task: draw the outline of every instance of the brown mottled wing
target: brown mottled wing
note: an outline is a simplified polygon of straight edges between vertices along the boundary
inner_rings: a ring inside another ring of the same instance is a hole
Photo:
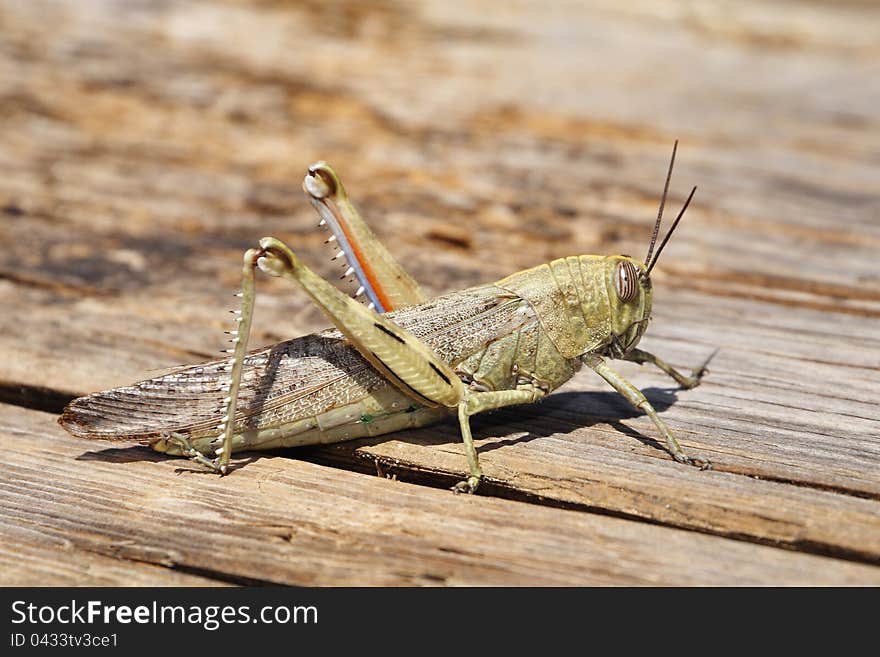
[[[238,428],[263,428],[317,415],[331,408],[354,402],[390,384],[335,330],[293,339],[252,353],[246,357],[236,418]],[[224,409],[225,388],[229,375],[225,369],[227,359],[188,367],[128,386],[92,394],[75,400],[66,407],[59,421],[69,432],[79,437],[149,442],[173,430],[194,437],[215,433]],[[454,365],[492,341],[518,327],[516,312],[522,300],[494,286],[483,286],[450,294],[386,315],[429,345],[445,362]]]

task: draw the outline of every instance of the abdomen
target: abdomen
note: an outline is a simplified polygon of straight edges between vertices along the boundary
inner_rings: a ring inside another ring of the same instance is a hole
[[[380,434],[433,422],[447,414],[446,409],[426,409],[417,405],[391,385],[335,330],[283,342],[246,356],[235,422],[236,449],[312,444]],[[70,402],[58,421],[72,434],[84,438],[134,441],[149,444],[161,451],[172,451],[162,438],[172,431],[189,438],[197,449],[208,451],[210,443],[218,434],[220,419],[226,412],[224,400],[229,379],[228,359],[182,368],[168,374],[127,386],[89,395]],[[509,328],[522,300],[490,285],[447,295],[388,315],[420,338],[448,363],[455,364],[482,349]]]

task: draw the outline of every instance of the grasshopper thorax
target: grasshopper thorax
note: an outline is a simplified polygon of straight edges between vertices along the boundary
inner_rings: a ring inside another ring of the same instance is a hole
[[[634,347],[644,332],[650,315],[652,298],[650,282],[644,264],[625,256],[582,255],[558,259],[544,265],[515,274],[497,282],[497,286],[519,296],[530,304],[545,333],[564,358],[576,358],[586,354],[613,350],[617,354],[622,354]]]

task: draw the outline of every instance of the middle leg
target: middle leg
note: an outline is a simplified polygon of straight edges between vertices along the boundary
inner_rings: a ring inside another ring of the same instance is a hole
[[[464,445],[470,472],[468,479],[457,483],[452,489],[455,493],[474,493],[479,485],[482,474],[469,423],[469,417],[480,412],[497,409],[507,406],[535,402],[546,394],[542,389],[532,386],[528,386],[512,390],[507,390],[480,392],[467,392],[465,398],[459,403],[458,413],[461,435]]]

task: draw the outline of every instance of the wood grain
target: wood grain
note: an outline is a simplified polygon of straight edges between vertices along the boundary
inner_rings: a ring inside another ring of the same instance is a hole
[[[5,534],[13,529],[39,543],[63,540],[74,549],[123,560],[200,572],[222,581],[311,585],[466,585],[739,584],[880,584],[880,568],[806,555],[637,522],[477,496],[470,497],[289,459],[258,458],[249,464],[250,475],[222,479],[140,449],[136,453],[65,437],[45,413],[18,408],[4,408],[0,433],[11,464],[0,483],[0,529]],[[0,581],[22,576],[16,569],[1,569]],[[44,582],[65,581],[61,573],[44,573]]]
[[[24,527],[6,522],[2,528],[3,541],[0,545],[0,582],[4,586],[152,586],[190,586],[221,586],[225,583],[215,577],[206,577],[169,568],[167,564],[156,565],[131,559],[121,559],[118,554],[110,556],[79,548],[68,537],[43,533],[40,528]]]
[[[429,519],[456,506],[520,518],[535,550],[553,541],[552,513],[588,534],[599,513],[634,540],[626,571],[593,561],[581,578],[572,533],[532,580],[548,583],[851,583],[871,580],[880,561],[880,356],[878,275],[880,142],[876,72],[880,26],[878,9],[861,3],[694,3],[526,2],[513,7],[501,2],[268,2],[82,3],[41,0],[0,6],[0,307],[0,400],[56,412],[68,397],[147,378],[165,367],[212,358],[220,348],[243,251],[266,233],[283,239],[325,276],[335,271],[299,185],[307,164],[325,158],[339,170],[354,201],[405,266],[433,294],[481,283],[570,253],[645,253],[671,141],[682,140],[668,208],[675,209],[692,183],[701,189],[654,273],[654,319],[642,346],[685,369],[719,348],[703,386],[683,392],[648,367],[618,366],[647,395],[690,452],[714,461],[714,472],[675,465],[656,443],[654,427],[587,371],[541,404],[504,410],[473,421],[490,499],[459,501],[438,490],[465,472],[458,434],[452,424],[316,450],[292,450],[251,461],[222,483],[191,473],[175,501],[198,498],[209,518],[230,512],[244,528],[255,481],[275,470],[294,498],[304,500],[309,485],[354,515],[355,489],[371,499],[370,514],[393,513],[377,498],[388,489],[417,507],[426,495],[418,545],[372,579],[353,572],[376,556],[356,554],[360,530],[337,517],[306,547],[317,572],[251,556],[212,520],[199,539],[228,549],[244,563],[211,569],[208,550],[174,547],[172,560],[115,549],[128,532],[154,548],[177,516],[105,527],[99,515],[129,479],[191,466],[124,448],[87,463],[102,474],[64,482],[62,464],[95,447],[76,447],[43,415],[0,406],[3,427],[29,427],[11,462],[27,491],[53,509],[35,534],[3,530],[10,546],[33,546],[33,558],[16,567],[13,547],[0,554],[0,568],[9,582],[126,583],[182,583],[266,581],[305,583],[525,583],[521,552],[499,555],[494,537],[484,551],[439,568]],[[277,280],[259,280],[255,346],[320,329],[327,323],[299,291]],[[639,533],[651,529],[706,557],[692,576],[659,576]],[[708,565],[710,545],[741,552],[743,578]],[[421,485],[357,484],[378,460],[382,470]],[[287,527],[316,520],[267,506],[260,522]],[[94,509],[76,515],[56,497],[84,493],[97,496]],[[51,463],[57,481],[33,484],[38,456]],[[823,580],[802,558],[841,567]],[[317,558],[318,546],[339,542],[347,551]],[[13,509],[8,485],[0,500]],[[364,531],[383,545],[375,526]]]

